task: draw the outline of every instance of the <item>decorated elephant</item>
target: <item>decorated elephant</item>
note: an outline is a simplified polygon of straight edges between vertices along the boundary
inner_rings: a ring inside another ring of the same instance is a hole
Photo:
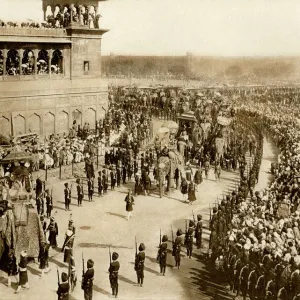
[[[166,192],[168,193],[170,189],[172,183],[174,179],[175,171],[178,168],[182,176],[185,176],[184,167],[184,158],[178,151],[174,150],[167,152],[167,155],[163,155],[159,157],[157,167],[157,180],[159,185],[159,189],[160,197],[162,197],[164,193],[164,190],[165,180],[167,180],[167,185]]]

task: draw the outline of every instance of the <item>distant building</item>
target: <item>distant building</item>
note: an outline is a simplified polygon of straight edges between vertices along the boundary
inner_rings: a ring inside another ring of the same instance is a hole
[[[45,20],[42,24],[27,23],[17,24],[0,22],[0,134],[7,136],[15,136],[27,133],[34,132],[43,135],[49,135],[53,133],[67,133],[75,120],[78,125],[82,125],[87,121],[93,129],[96,120],[103,117],[108,104],[107,84],[101,78],[101,43],[102,35],[108,31],[100,27],[99,0],[78,0],[76,5],[72,0],[42,0]]]

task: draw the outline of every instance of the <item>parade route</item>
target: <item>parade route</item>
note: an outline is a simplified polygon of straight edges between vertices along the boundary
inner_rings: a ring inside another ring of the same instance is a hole
[[[234,187],[239,173],[222,171],[220,182],[215,181],[213,169],[211,169],[208,180],[204,179],[197,193],[197,200],[191,206],[183,202],[182,195],[179,190],[173,190],[168,197],[159,198],[157,189],[149,196],[141,195],[135,198],[135,204],[132,218],[127,222],[124,199],[129,188],[133,188],[133,181],[110,192],[103,197],[94,197],[94,201],[89,203],[85,196],[82,207],[77,207],[75,180],[72,180],[73,184],[71,212],[64,211],[63,188],[64,182],[56,180],[47,184],[53,186],[54,212],[59,228],[58,244],[60,248],[64,240],[64,236],[71,213],[76,227],[76,233],[74,249],[78,280],[77,285],[71,296],[73,300],[83,299],[83,292],[80,287],[82,271],[82,253],[86,262],[91,257],[95,262],[94,299],[106,299],[111,293],[108,277],[109,255],[109,247],[120,254],[119,299],[162,299],[162,289],[164,299],[194,299],[198,297],[202,299],[230,299],[232,296],[220,280],[214,282],[213,273],[207,263],[207,258],[209,235],[208,225],[209,219],[209,207],[211,207]],[[194,251],[192,260],[185,258],[185,247],[182,248],[181,270],[173,269],[174,262],[171,252],[171,243],[169,243],[169,251],[166,276],[162,277],[159,271],[159,266],[156,260],[160,230],[171,239],[171,224],[175,234],[178,228],[185,230],[185,219],[193,219],[193,211],[195,216],[202,213],[204,224],[202,249]],[[40,279],[40,272],[36,263],[32,262],[28,265],[30,290],[22,290],[20,294],[13,294],[17,284],[13,281],[12,288],[6,287],[6,274],[0,272],[0,298],[4,300],[25,299],[41,299],[41,294],[45,300],[56,298],[55,292],[57,288],[57,267],[60,273],[67,270],[67,265],[63,263],[63,253],[50,249],[50,263],[51,271]],[[135,286],[137,278],[134,269],[135,247],[135,236],[139,245],[142,241],[146,246],[145,279],[143,288]],[[276,151],[270,142],[265,139],[262,166],[260,173],[258,187],[263,188],[267,183],[270,163],[276,156]]]
[[[83,292],[80,288],[82,269],[82,252],[85,259],[92,258],[95,262],[94,299],[104,299],[111,293],[108,277],[109,255],[108,250],[111,245],[111,251],[117,251],[120,255],[121,264],[119,286],[119,299],[161,299],[161,291],[164,290],[164,299],[187,299],[186,283],[190,281],[191,277],[188,273],[191,264],[195,264],[195,269],[199,263],[195,258],[190,261],[183,257],[181,270],[171,268],[174,264],[173,257],[169,253],[167,273],[165,277],[161,277],[156,259],[160,228],[171,240],[171,227],[172,223],[174,232],[180,227],[184,232],[186,218],[192,219],[192,209],[195,215],[201,213],[206,221],[209,217],[209,203],[213,203],[217,197],[221,197],[223,192],[234,177],[235,173],[223,172],[220,182],[215,181],[212,169],[209,178],[202,183],[197,194],[197,201],[191,206],[183,202],[180,191],[173,191],[169,197],[160,198],[156,192],[149,196],[137,196],[132,219],[126,220],[125,204],[124,199],[128,189],[134,187],[132,182],[116,190],[101,198],[95,197],[93,202],[89,202],[84,198],[83,207],[77,207],[76,200],[72,199],[71,208],[72,217],[76,226],[76,233],[74,249],[78,280],[77,286],[72,294],[72,299],[83,299]],[[40,279],[38,265],[32,262],[28,265],[30,289],[21,291],[18,295],[13,294],[16,287],[15,279],[11,288],[6,287],[6,277],[4,273],[0,275],[1,281],[0,298],[4,300],[24,299],[29,296],[33,299],[40,299],[40,294],[44,295],[43,299],[52,299],[56,297],[55,293],[57,286],[56,268],[59,268],[60,273],[67,270],[67,266],[63,262],[63,253],[50,249],[50,262],[51,272]],[[58,245],[62,246],[70,214],[64,210],[63,197],[63,182],[57,181],[53,183],[54,188],[53,193],[55,217],[59,226]],[[134,269],[135,246],[134,241],[136,236],[138,244],[142,242],[146,245],[145,280],[143,288],[133,286],[136,282],[136,275]],[[192,284],[190,291],[191,296],[198,292],[197,286]],[[204,248],[209,235],[205,228],[204,241]],[[195,255],[200,255],[199,251],[195,251]],[[185,248],[182,252],[183,256]]]

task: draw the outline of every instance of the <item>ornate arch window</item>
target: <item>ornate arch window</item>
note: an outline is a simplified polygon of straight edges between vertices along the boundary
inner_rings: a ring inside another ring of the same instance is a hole
[[[18,51],[14,49],[10,49],[7,54],[6,65],[6,69],[7,75],[11,76],[15,76],[19,74],[19,63],[20,59]]]
[[[26,49],[23,54],[22,63],[21,68],[22,66],[22,75],[33,75],[35,70],[34,69],[34,62],[35,60],[33,51],[30,49]]]
[[[61,50],[58,49],[53,52],[53,53],[51,61],[51,73],[54,74],[62,74],[63,72],[63,55]]]
[[[39,74],[49,74],[49,55],[47,51],[43,49],[38,53],[37,65],[38,73]]]
[[[3,63],[4,57],[3,52],[4,51],[0,50],[0,76],[4,75],[3,74]]]

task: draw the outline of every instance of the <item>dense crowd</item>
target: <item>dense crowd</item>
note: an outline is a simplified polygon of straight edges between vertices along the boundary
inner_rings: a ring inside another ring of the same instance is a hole
[[[179,153],[181,142],[185,145],[182,154],[185,159],[184,175],[176,168],[174,177],[175,187],[181,190],[184,199],[191,203],[196,200],[195,192],[203,180],[203,171],[206,179],[213,165],[216,180],[220,179],[222,169],[239,170],[239,179],[233,191],[222,199],[213,209],[210,221],[210,232],[209,255],[219,273],[223,272],[231,289],[238,295],[252,299],[298,299],[300,292],[300,256],[299,205],[300,194],[298,184],[300,139],[298,119],[299,110],[293,106],[298,93],[291,89],[256,89],[250,90],[244,89],[225,90],[220,93],[208,89],[200,91],[177,90],[173,88],[127,89],[120,87],[111,87],[109,95],[109,109],[104,118],[97,123],[93,132],[86,123],[82,128],[75,123],[69,133],[63,137],[51,136],[42,146],[53,160],[54,165],[71,163],[74,159],[79,161],[86,160],[85,170],[88,182],[88,198],[92,202],[94,191],[94,180],[97,179],[98,197],[107,194],[109,187],[113,190],[133,178],[135,183],[134,195],[130,191],[125,200],[129,220],[133,209],[135,194],[149,194],[152,181],[151,170],[157,183],[157,161],[160,157],[169,155],[168,145],[151,146],[141,153],[142,147],[150,141],[153,134],[151,126],[153,118],[172,120],[184,113],[192,113],[197,121],[192,128],[188,122],[180,123],[176,137]],[[255,186],[259,179],[259,173],[262,157],[264,136],[272,137],[281,152],[277,162],[272,165],[273,180],[270,186],[261,191],[255,191]],[[180,256],[181,246],[184,241],[188,257],[192,257],[193,247],[193,238],[196,237],[197,248],[201,248],[202,224],[202,215],[197,215],[197,223],[195,219],[186,226],[185,239],[182,239],[183,231],[179,229],[173,242],[173,255],[175,259],[176,267],[180,268]],[[99,139],[103,145],[104,165],[97,175],[93,167],[93,158],[97,153]],[[166,250],[168,237],[164,236],[161,243],[158,258],[161,268],[161,273],[165,274],[166,262]],[[82,205],[83,189],[81,180],[77,180],[78,207]],[[65,207],[68,211],[71,197],[71,188],[65,184]],[[54,233],[57,231],[53,217],[50,223]],[[27,144],[27,151],[32,151],[38,160],[38,156]],[[62,150],[57,158],[53,153],[59,149]],[[46,190],[46,198],[51,199],[51,193]],[[35,141],[31,147],[38,147],[39,143]],[[72,251],[73,245],[69,244],[67,249]],[[51,212],[47,210],[47,217],[51,218]],[[138,273],[139,285],[143,281]],[[108,149],[107,145],[113,145],[114,149]],[[247,163],[246,155],[251,155]],[[141,243],[141,253],[145,250]],[[79,158],[75,159],[77,150]],[[116,293],[114,283],[112,290]],[[33,168],[38,169],[36,162]],[[54,237],[52,243],[56,244]]]
[[[254,124],[256,130],[260,135],[264,134],[272,138],[281,151],[277,163],[272,164],[272,171],[274,178],[270,186],[261,191],[253,192],[256,180],[255,175],[259,169],[262,150],[261,135],[255,157],[257,163],[254,162],[248,178],[241,177],[239,189],[234,191],[223,200],[219,206],[214,208],[210,224],[211,231],[210,246],[212,258],[218,270],[224,272],[231,288],[237,295],[241,295],[245,300],[248,295],[252,299],[300,299],[300,267],[299,244],[300,240],[299,227],[299,189],[298,185],[299,163],[299,125],[296,117],[299,111],[292,105],[298,97],[293,89],[277,89],[279,90],[260,93],[252,93],[251,100],[241,105],[239,113],[245,124]],[[240,192],[244,186],[245,193]]]

